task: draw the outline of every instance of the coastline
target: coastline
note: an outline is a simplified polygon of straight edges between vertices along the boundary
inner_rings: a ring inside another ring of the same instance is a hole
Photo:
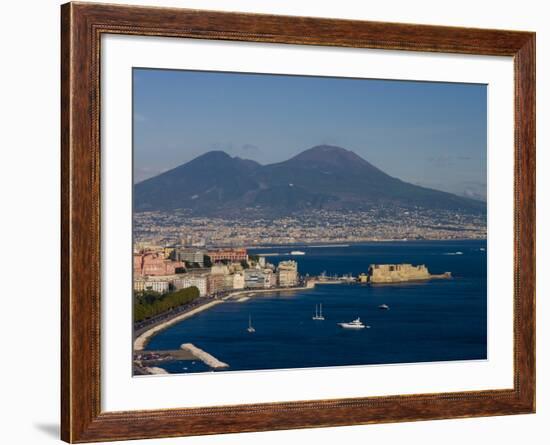
[[[424,238],[420,239],[406,238],[384,238],[382,239],[370,238],[351,240],[337,240],[333,242],[305,242],[283,243],[274,243],[245,245],[244,247],[249,250],[271,249],[288,248],[337,248],[350,247],[360,245],[396,243],[412,243],[435,242],[449,242],[480,241],[487,241],[487,236],[482,237],[447,238]],[[232,246],[228,245],[220,244],[216,246],[222,248]]]
[[[241,290],[233,292],[219,300],[210,301],[190,311],[176,316],[153,326],[140,334],[134,341],[134,351],[142,351],[152,337],[161,331],[181,321],[191,317],[210,308],[229,300],[244,298],[248,299],[259,293],[269,293],[292,292],[304,290],[313,289],[318,282],[311,281],[307,286],[271,289]]]
[[[313,289],[318,282],[311,281],[308,283],[313,283],[305,286],[296,287],[278,288],[254,289],[238,290],[222,298],[223,301],[231,300],[239,298],[248,297],[247,299],[254,296],[260,293],[264,294],[267,293],[267,294],[272,293],[270,294],[285,292],[293,292],[305,290]]]
[[[143,350],[150,338],[159,332],[176,323],[191,317],[207,309],[223,302],[222,300],[216,300],[204,304],[188,312],[178,315],[159,324],[153,326],[149,329],[139,335],[134,341],[134,352]]]

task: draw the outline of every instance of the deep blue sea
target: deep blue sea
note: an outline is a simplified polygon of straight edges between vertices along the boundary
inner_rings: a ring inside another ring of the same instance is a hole
[[[294,249],[304,251],[306,255],[291,258],[298,260],[300,274],[318,275],[325,270],[329,275],[367,272],[370,263],[401,263],[426,264],[431,273],[451,272],[454,279],[389,285],[362,285],[356,284],[318,285],[314,290],[257,295],[244,302],[225,302],[167,329],[151,339],[146,349],[155,350],[178,349],[181,344],[190,342],[231,366],[226,371],[442,361],[486,359],[487,342],[486,241],[412,241],[353,244],[347,247],[283,247],[253,250],[249,253],[287,253]],[[199,361],[180,361],[160,365],[172,373],[201,372],[210,369]],[[338,326],[337,322],[350,321],[359,316],[371,329],[345,330]],[[315,305],[323,303],[324,321],[312,321]],[[291,257],[283,255],[268,257],[268,261],[276,264]],[[252,334],[247,332],[249,314],[256,331]],[[391,310],[379,310],[379,304],[387,304]]]

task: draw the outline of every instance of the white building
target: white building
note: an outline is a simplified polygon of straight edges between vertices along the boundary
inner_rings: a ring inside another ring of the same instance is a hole
[[[175,289],[179,289],[188,288],[193,286],[198,288],[200,296],[205,296],[207,293],[207,277],[204,275],[196,275],[188,274],[174,281]]]
[[[202,267],[204,263],[204,256],[205,252],[199,249],[181,248],[176,248],[172,254],[172,258],[177,261],[181,261],[191,263],[198,263]]]
[[[245,280],[244,273],[236,273],[234,274],[233,275],[233,289],[244,289],[245,285]]]
[[[248,288],[269,288],[275,286],[276,282],[276,279],[271,269],[246,269],[244,275],[244,286]]]
[[[280,287],[290,287],[298,285],[298,277],[297,262],[292,260],[286,261],[281,261],[277,268],[277,275],[278,283]]]
[[[232,289],[243,289],[245,285],[244,274],[242,273],[232,273],[234,274],[225,275],[224,278],[224,287],[229,290]]]
[[[139,292],[140,291],[154,291],[163,294],[168,292],[171,284],[167,281],[155,280],[134,280],[134,290]]]

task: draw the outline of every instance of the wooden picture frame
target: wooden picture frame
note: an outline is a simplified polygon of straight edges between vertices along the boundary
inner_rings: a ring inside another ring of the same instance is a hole
[[[61,7],[61,124],[62,274],[61,324],[62,332],[61,353],[61,437],[68,442],[87,442],[330,426],[529,413],[535,412],[535,33],[524,32],[280,16],[69,2]],[[506,56],[514,57],[515,81],[514,312],[514,389],[358,398],[125,412],[102,412],[100,401],[100,280],[100,73],[101,35],[118,34],[258,42]]]

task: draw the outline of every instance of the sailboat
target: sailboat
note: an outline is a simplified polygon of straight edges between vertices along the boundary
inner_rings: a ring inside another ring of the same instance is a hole
[[[315,307],[315,315],[311,318],[314,320],[325,320],[325,319],[322,313],[322,304],[319,304],[319,310],[317,304]]]
[[[249,325],[247,329],[247,330],[249,333],[253,333],[255,332],[255,328],[252,325],[251,320],[251,316],[249,316]]]

